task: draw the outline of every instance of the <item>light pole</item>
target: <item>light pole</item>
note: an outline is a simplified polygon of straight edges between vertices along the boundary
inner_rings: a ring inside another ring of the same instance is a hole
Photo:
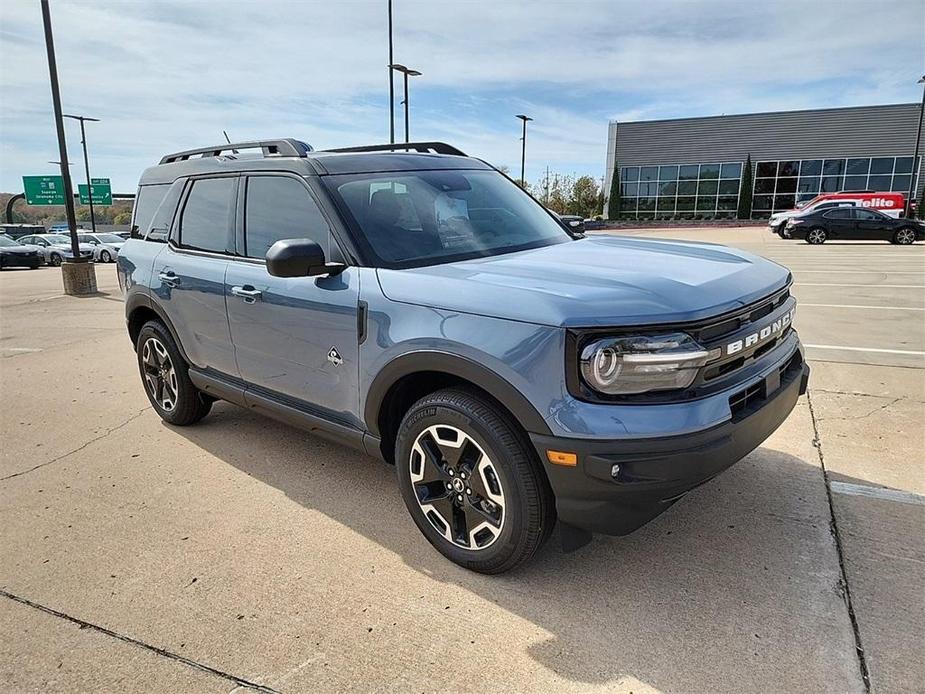
[[[390,102],[389,106],[390,118],[390,144],[394,144],[395,140],[394,95],[394,78],[392,66],[393,62],[393,25],[392,0],[388,0],[388,25],[389,57],[389,92]]]
[[[908,195],[904,212],[905,216],[909,217],[911,213],[911,206],[916,191],[917,175],[920,173],[918,163],[919,145],[923,120],[923,116],[925,116],[925,86],[923,86],[923,92],[918,123],[916,131],[914,151],[912,166],[912,173]],[[916,83],[925,85],[925,76],[924,76]],[[916,211],[921,218],[925,212],[923,210]]]
[[[63,114],[63,117],[80,121],[81,136],[81,140],[83,151],[88,192],[90,217],[91,217],[91,228],[93,233],[96,233],[95,220],[95,216],[92,198],[92,186],[89,167],[84,121],[99,122],[99,119],[77,115]]]
[[[410,142],[409,111],[409,77],[419,76],[423,73],[400,64],[391,63],[389,66],[391,70],[397,71],[402,73],[404,78],[404,109],[405,143]]]
[[[523,121],[522,148],[521,175],[521,183],[522,187],[526,188],[525,179],[525,155],[527,122],[533,120],[532,118],[522,114],[514,116]]]
[[[48,0],[42,0],[41,4],[51,89],[59,150],[60,168],[64,187],[66,216],[69,227],[73,257],[75,263],[81,261],[76,231],[76,218],[73,197],[73,189],[70,175],[61,105],[56,62]]]

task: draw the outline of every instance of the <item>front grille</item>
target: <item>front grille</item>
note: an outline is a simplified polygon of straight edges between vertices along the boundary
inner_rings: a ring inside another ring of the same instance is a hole
[[[659,391],[628,395],[604,395],[593,391],[584,385],[579,372],[579,355],[583,344],[599,335],[613,335],[615,330],[598,329],[569,333],[566,344],[567,384],[570,393],[580,399],[593,402],[619,402],[652,403],[680,402],[697,399],[734,388],[739,384],[750,380],[762,366],[759,361],[789,338],[791,331],[789,317],[795,304],[788,288],[784,288],[749,305],[714,318],[696,322],[661,326],[647,326],[643,329],[625,329],[625,333],[646,330],[652,333],[678,331],[687,333],[705,349],[719,355],[699,372],[693,383],[685,390]],[[779,326],[771,335],[745,345],[744,339],[784,319],[788,319],[782,330]],[[730,349],[730,343],[743,341],[741,349],[734,351]]]
[[[789,384],[802,373],[803,358],[798,349],[789,360],[778,368],[779,386],[772,392],[767,392],[768,379],[766,378],[730,396],[729,405],[733,421],[738,421],[748,416],[762,407],[766,401],[782,388]]]

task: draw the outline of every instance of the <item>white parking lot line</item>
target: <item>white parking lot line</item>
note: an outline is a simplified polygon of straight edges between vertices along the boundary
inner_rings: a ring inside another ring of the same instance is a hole
[[[903,274],[918,274],[925,275],[925,271],[919,270],[898,270],[894,269],[884,270],[826,270],[802,269],[790,267],[789,269],[797,272],[819,274],[875,274],[880,275]]]
[[[925,307],[907,307],[887,306],[865,305],[846,305],[834,304],[808,303],[798,302],[799,307],[818,307],[833,308],[856,309],[891,310],[914,311],[925,311]]]
[[[873,284],[869,283],[865,284],[826,283],[817,283],[795,282],[792,286],[811,286],[834,287],[855,287],[878,288],[912,288],[925,289],[925,285],[905,285],[883,284]]]
[[[925,496],[912,492],[875,487],[837,481],[832,481],[830,485],[832,492],[840,494],[869,497],[889,501],[912,504],[925,505]]]
[[[827,345],[808,344],[804,343],[804,347],[809,348],[829,350],[835,350],[861,352],[895,354],[899,354],[917,356],[925,356],[925,351],[902,350],[878,348],[856,347],[849,346]]]

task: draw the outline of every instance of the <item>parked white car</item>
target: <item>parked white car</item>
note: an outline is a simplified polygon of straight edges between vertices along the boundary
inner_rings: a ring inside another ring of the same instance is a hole
[[[98,262],[105,263],[114,262],[118,255],[125,240],[116,234],[108,233],[78,233],[78,241],[82,244],[88,244],[92,246],[94,250],[94,260]]]
[[[23,237],[17,240],[21,245],[34,246],[41,250],[46,262],[51,265],[60,266],[63,261],[72,259],[70,236],[58,234],[42,234]],[[95,247],[89,244],[79,243],[80,256],[93,258]]]

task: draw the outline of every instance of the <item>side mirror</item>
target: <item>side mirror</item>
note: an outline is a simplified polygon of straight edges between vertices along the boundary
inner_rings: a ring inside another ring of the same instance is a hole
[[[271,246],[266,255],[266,266],[270,275],[277,277],[300,277],[338,274],[345,269],[344,265],[337,263],[327,263],[325,258],[324,251],[318,243],[309,239],[284,239],[278,241]]]

